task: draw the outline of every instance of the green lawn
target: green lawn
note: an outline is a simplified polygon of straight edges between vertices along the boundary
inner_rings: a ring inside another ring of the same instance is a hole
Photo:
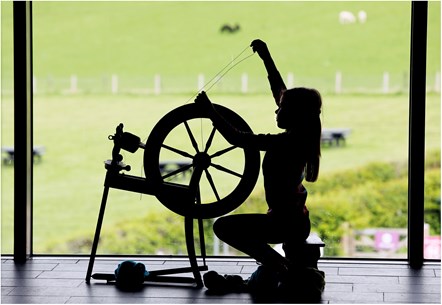
[[[380,75],[385,71],[395,74],[401,74],[409,70],[410,9],[410,1],[381,1],[301,1],[255,2],[251,1],[225,2],[196,1],[160,2],[99,2],[34,2],[34,74],[38,77],[67,77],[73,73],[81,77],[109,75],[114,73],[123,76],[150,76],[158,73],[166,75],[196,75],[201,72],[212,76],[226,63],[257,38],[267,41],[282,73],[293,72],[299,77],[322,77],[333,74],[339,70],[345,75],[363,76]],[[440,69],[440,2],[429,2],[428,42],[428,73],[433,76]],[[12,75],[12,37],[11,2],[2,2],[2,66],[3,78]],[[341,10],[347,10],[356,14],[360,10],[365,10],[368,16],[366,24],[341,25],[337,19]],[[233,71],[234,76],[246,71],[252,75],[263,75],[262,67],[254,61],[248,61]],[[242,29],[233,35],[223,34],[218,31],[224,23],[239,23]]]

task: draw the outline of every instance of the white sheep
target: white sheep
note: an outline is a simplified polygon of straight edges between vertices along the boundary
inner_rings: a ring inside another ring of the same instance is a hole
[[[339,20],[341,24],[346,24],[355,23],[356,19],[356,18],[353,13],[352,13],[348,11],[341,11],[339,14]]]
[[[360,23],[365,23],[367,19],[367,13],[364,11],[362,10],[358,12],[358,19]]]

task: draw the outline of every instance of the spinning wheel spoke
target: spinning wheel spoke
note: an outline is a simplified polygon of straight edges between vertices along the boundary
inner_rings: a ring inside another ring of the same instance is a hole
[[[241,178],[244,176],[242,175],[227,168],[226,168],[223,166],[217,164],[211,163],[211,167],[212,166],[217,169],[221,171],[225,172],[238,177]]]
[[[213,180],[213,179],[210,173],[206,168],[205,170],[206,176],[209,183],[212,189],[217,200],[218,201],[220,201],[221,200],[214,183]]]
[[[216,129],[214,128],[213,128],[209,137],[207,141],[206,146],[204,152],[207,153],[207,152],[210,147],[212,143],[213,139]]]
[[[186,152],[169,146],[165,144],[161,144],[161,148],[162,147],[169,150],[174,152],[182,156],[187,157],[192,159],[193,157],[193,156]]]
[[[260,154],[258,150],[247,149],[218,142],[217,129],[204,123],[208,118],[201,107],[195,104],[186,104],[175,109],[166,114],[155,126],[150,134],[146,143],[143,162],[147,181],[155,187],[155,195],[159,201],[172,211],[186,217],[191,217],[195,219],[205,219],[218,217],[232,211],[245,201],[253,190],[259,174]],[[241,131],[248,132],[252,131],[245,121],[237,114],[224,106],[213,104],[217,111],[236,128]],[[161,173],[160,160],[165,159],[174,154],[191,161],[177,168],[173,168],[169,173]],[[192,174],[178,183],[166,181],[165,178],[174,178],[178,175],[183,175],[191,170]],[[210,131],[207,139],[197,143],[196,136],[204,130]],[[166,140],[178,144],[172,147],[165,144]],[[200,119],[200,126],[195,125],[194,119]],[[181,124],[184,124],[185,132]]]
[[[184,123],[186,129],[192,144],[192,145],[197,153],[199,152],[198,145],[196,141],[188,124],[187,121],[182,122]]]
[[[188,164],[190,165],[183,166],[178,169],[167,174],[161,177],[164,179],[168,178],[172,176],[176,175],[189,169],[194,165],[192,164]]]
[[[221,150],[217,152],[212,155],[211,154],[211,158],[217,157],[222,155],[238,147],[236,146],[232,146],[230,147],[229,147],[225,149]]]

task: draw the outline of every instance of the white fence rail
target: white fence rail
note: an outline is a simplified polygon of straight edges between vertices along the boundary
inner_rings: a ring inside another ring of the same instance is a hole
[[[209,79],[203,73],[194,77],[184,76],[157,75],[142,77],[125,77],[114,74],[100,77],[82,77],[74,74],[63,78],[45,77],[33,77],[34,94],[154,94],[152,95],[168,94],[192,93],[201,90]],[[319,78],[297,76],[293,73],[288,73],[285,80],[287,87],[304,86],[317,88],[322,94],[371,93],[389,94],[394,93],[408,93],[409,77],[407,73],[399,74],[392,74],[388,72],[376,76],[347,75],[337,71],[334,76]],[[209,89],[221,93],[266,93],[270,89],[266,77],[254,77],[244,73],[238,76],[231,76],[220,79],[216,79],[206,85],[205,90]],[[441,93],[441,76],[439,71],[433,75],[427,75],[427,92]],[[2,95],[12,94],[12,82],[8,83],[8,78],[4,77],[2,81]]]

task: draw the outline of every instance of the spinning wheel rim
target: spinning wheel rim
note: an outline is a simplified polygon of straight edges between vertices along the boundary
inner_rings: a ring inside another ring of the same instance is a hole
[[[219,217],[232,211],[242,204],[252,192],[258,178],[260,167],[260,152],[256,150],[237,148],[243,150],[244,158],[244,168],[237,186],[226,196],[214,202],[201,204],[197,203],[196,193],[193,193],[191,187],[165,182],[159,168],[160,154],[164,142],[169,134],[174,128],[183,123],[186,125],[189,120],[200,118],[208,118],[196,104],[189,104],[178,107],[166,114],[153,128],[147,140],[144,155],[144,169],[147,181],[156,187],[155,197],[166,207],[177,214],[187,217],[200,218],[204,219]],[[214,104],[215,109],[232,124],[236,128],[241,131],[252,132],[251,128],[240,116],[231,110],[221,105]],[[193,172],[190,184],[192,184],[192,179],[196,179],[199,186],[199,177],[196,175],[202,175],[204,168],[200,168],[200,173]],[[197,157],[207,163],[205,152],[192,156],[192,161]],[[175,197],[172,193],[176,192]]]

